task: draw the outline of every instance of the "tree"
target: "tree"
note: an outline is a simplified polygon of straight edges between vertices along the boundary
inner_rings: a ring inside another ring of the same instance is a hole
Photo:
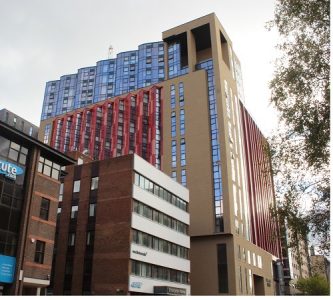
[[[280,35],[281,41],[278,47],[280,55],[276,62],[274,77],[270,82],[270,86],[272,94],[271,101],[278,111],[280,120],[280,128],[271,139],[271,151],[273,170],[276,176],[277,197],[279,210],[288,218],[298,218],[300,222],[293,222],[289,224],[306,224],[316,238],[324,252],[329,252],[330,248],[330,191],[329,182],[330,100],[330,70],[329,66],[330,52],[330,0],[277,0],[276,4],[274,20],[270,22],[269,28],[276,28]],[[303,209],[305,202],[312,203],[310,210]],[[298,231],[296,227],[290,229]]]
[[[329,283],[324,277],[317,275],[315,275],[315,276],[307,278],[299,279],[296,284],[295,286],[302,294],[309,295],[329,295],[330,293],[330,288]]]

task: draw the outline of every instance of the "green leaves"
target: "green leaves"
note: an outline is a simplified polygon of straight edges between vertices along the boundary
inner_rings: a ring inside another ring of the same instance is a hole
[[[276,175],[278,203],[280,211],[284,209],[291,219],[296,217],[308,222],[308,226],[316,236],[323,250],[328,252],[330,248],[329,239],[329,212],[330,208],[329,167],[330,115],[330,0],[277,0],[274,20],[270,22],[270,27],[276,27],[281,37],[281,41],[278,47],[280,55],[276,63],[274,77],[270,83],[272,94],[271,101],[279,112],[280,122],[280,128],[271,139],[273,170]],[[301,213],[295,213],[295,209],[302,210],[307,202],[313,203],[311,208]]]
[[[295,286],[299,290],[304,294],[307,295],[329,295],[330,292],[330,288],[329,283],[324,277],[317,275],[315,275],[315,276],[298,280]]]

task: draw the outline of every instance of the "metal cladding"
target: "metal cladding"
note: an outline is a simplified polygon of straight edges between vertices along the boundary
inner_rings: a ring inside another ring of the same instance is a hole
[[[154,86],[149,89],[140,90],[136,93],[131,93],[125,96],[107,100],[86,108],[73,111],[54,119],[52,125],[51,146],[62,152],[75,151],[79,151],[89,155],[93,159],[100,160],[115,157],[132,153],[136,153],[157,167],[159,167],[160,155],[156,150],[161,148],[160,133],[161,124],[160,115],[156,108],[161,106],[161,88]]]
[[[251,230],[252,235],[251,238],[253,243],[277,257],[281,257],[281,251],[280,240],[278,236],[279,233],[276,220],[273,220],[270,214],[270,208],[275,206],[274,190],[270,159],[268,153],[268,144],[261,132],[243,105],[241,103],[240,108],[242,118],[244,138],[244,144],[246,160],[246,165],[248,192],[250,210]]]

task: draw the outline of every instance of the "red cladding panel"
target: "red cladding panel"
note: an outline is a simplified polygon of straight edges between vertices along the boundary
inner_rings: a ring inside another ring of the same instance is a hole
[[[97,106],[94,106],[91,110],[91,118],[90,131],[91,129],[89,144],[89,152],[92,158],[94,155],[95,138],[96,132],[96,120],[97,110]]]
[[[136,142],[135,149],[135,153],[141,156],[142,154],[142,130],[143,110],[143,92],[142,90],[138,92],[137,99],[137,114],[136,133],[136,139],[135,137]]]
[[[87,110],[84,110],[82,114],[81,128],[80,130],[79,147],[80,148],[78,148],[80,152],[83,152],[84,144],[85,129],[86,125],[86,120]]]
[[[131,94],[128,94],[126,98],[124,100],[124,113],[123,132],[123,155],[125,155],[129,153],[129,135],[130,119],[131,101]]]
[[[270,207],[275,205],[275,199],[273,181],[270,162],[267,150],[267,142],[249,114],[240,101],[240,109],[242,121],[245,156],[246,174],[248,186],[248,194],[251,224],[252,242],[258,246],[278,257],[281,257],[281,246],[279,236],[279,229],[277,220],[270,215]]]
[[[149,162],[154,165],[155,165],[156,161],[156,151],[155,147],[156,143],[156,87],[153,87],[149,92],[148,114],[149,118],[148,142],[147,148],[148,150],[148,154]]]
[[[114,102],[113,110],[113,114],[112,131],[112,135],[111,142],[112,140],[111,149],[111,157],[116,157],[117,153],[117,136],[118,128],[119,110],[119,98],[116,98]]]
[[[78,151],[84,152],[85,137],[90,131],[90,135],[88,143],[88,149],[92,158],[101,160],[107,158],[105,155],[106,138],[110,139],[110,157],[117,156],[118,125],[119,121],[119,104],[122,100],[124,104],[123,119],[122,125],[123,127],[122,136],[123,140],[122,147],[122,154],[129,154],[130,138],[131,99],[133,95],[136,99],[136,105],[135,110],[136,116],[136,120],[134,136],[135,142],[135,153],[142,156],[143,108],[143,97],[145,93],[149,95],[148,110],[148,126],[147,149],[148,161],[154,165],[156,162],[156,132],[157,128],[156,121],[156,90],[159,89],[161,94],[161,88],[155,86],[148,90],[141,90],[136,94],[129,94],[124,98],[117,98],[113,100],[108,100],[101,104],[87,108],[74,111],[54,120],[52,126],[52,132],[50,144],[54,147],[57,140],[58,120],[62,120],[59,139],[60,151],[63,151],[65,136],[67,118],[71,116],[72,122],[70,132],[69,150],[74,150],[75,134],[76,123],[78,122],[77,114],[81,113],[81,123],[78,134],[78,143],[76,146]],[[110,136],[107,136],[107,122],[111,115],[108,115],[108,105],[112,104],[112,120]],[[97,117],[97,111],[98,107],[102,109],[101,125],[100,129],[96,129]],[[95,153],[96,139],[97,134],[99,137],[100,146],[97,153]],[[90,126],[86,126],[88,111],[90,114]],[[159,129],[162,130],[161,124],[162,120],[162,113],[160,113]],[[161,103],[159,108],[162,109]],[[162,146],[159,150],[162,151]],[[95,131],[100,130],[100,132]]]

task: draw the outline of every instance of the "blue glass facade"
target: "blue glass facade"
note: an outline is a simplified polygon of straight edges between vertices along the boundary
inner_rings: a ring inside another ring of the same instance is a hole
[[[168,45],[168,77],[169,79],[183,75],[187,74],[188,72],[188,66],[181,67],[181,52],[180,45],[179,41],[174,43]]]
[[[164,50],[164,42],[153,42],[144,44],[139,46],[138,50],[123,52],[118,54],[117,58],[104,60],[97,62],[96,66],[87,67],[79,69],[77,74],[65,75],[59,79],[61,80],[51,81],[46,84],[41,119],[43,120],[52,117],[98,102],[156,83],[163,81],[165,77]]]
[[[219,133],[217,113],[216,96],[215,92],[214,75],[213,61],[210,59],[205,61],[201,62],[196,65],[197,70],[203,69],[207,71],[208,88],[209,110],[210,119],[211,139],[212,159],[212,163],[214,186],[213,188],[214,192],[215,222],[215,228],[216,232],[224,232],[223,211],[223,203],[222,180],[221,159],[220,150]]]

